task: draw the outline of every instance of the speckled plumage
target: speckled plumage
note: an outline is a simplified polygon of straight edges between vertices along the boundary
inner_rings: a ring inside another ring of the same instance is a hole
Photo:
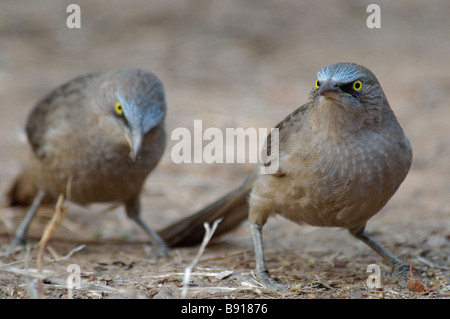
[[[139,196],[146,177],[155,167],[163,154],[166,143],[164,120],[166,108],[162,83],[152,74],[138,69],[127,67],[120,67],[108,72],[81,76],[68,82],[50,93],[34,107],[28,118],[26,130],[33,154],[24,171],[16,181],[9,195],[11,204],[22,204],[29,205],[39,189],[46,193],[46,201],[53,201],[61,194],[65,194],[69,178],[71,179],[69,199],[75,203],[84,205],[96,202],[120,202],[125,204],[129,216],[139,219]],[[117,114],[114,108],[119,100],[124,114]]]

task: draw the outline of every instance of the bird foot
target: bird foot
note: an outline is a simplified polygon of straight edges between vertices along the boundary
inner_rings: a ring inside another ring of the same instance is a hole
[[[403,287],[407,287],[407,279],[411,278],[413,276],[410,272],[410,267],[402,263],[400,263],[393,266],[392,277]]]
[[[260,272],[262,273],[258,273],[257,278],[259,283],[265,287],[279,292],[283,292],[287,290],[287,289],[291,287],[291,285],[287,284],[282,284],[273,279],[268,272]]]
[[[404,264],[396,264],[392,273],[392,275],[399,283],[404,289],[408,287],[411,291],[416,292],[425,292],[429,291],[424,283],[420,279],[414,278],[412,271],[412,264],[410,268]]]

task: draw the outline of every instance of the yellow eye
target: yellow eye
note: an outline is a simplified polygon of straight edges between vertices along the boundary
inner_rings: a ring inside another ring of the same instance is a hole
[[[318,79],[315,81],[315,87],[318,88],[320,87],[320,83]]]
[[[121,105],[119,101],[117,101],[115,105],[115,111],[118,115],[122,115],[123,114],[123,110]]]
[[[362,89],[363,85],[361,81],[360,80],[356,80],[358,81],[353,82],[353,89],[356,91],[360,91]]]

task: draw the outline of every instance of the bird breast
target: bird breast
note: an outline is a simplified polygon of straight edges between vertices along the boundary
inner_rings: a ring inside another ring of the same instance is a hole
[[[82,134],[75,134],[74,126],[63,125],[55,126],[54,131],[46,138],[45,151],[46,157],[36,160],[39,168],[35,170],[37,183],[40,187],[56,197],[61,193],[65,193],[69,178],[71,179],[70,200],[82,205],[97,202],[123,201],[139,193],[147,175],[155,167],[161,156],[165,145],[164,126],[158,127],[144,138],[140,154],[136,160],[131,159],[129,146],[121,130],[107,123],[80,126],[85,128]]]
[[[285,176],[279,177],[267,175],[260,178],[251,195],[250,204],[259,207],[266,205],[266,214],[278,213],[291,220],[298,223],[305,223],[317,226],[338,226],[351,229],[364,224],[368,219],[379,211],[396,191],[408,172],[411,160],[410,154],[401,142],[387,134],[384,135],[373,131],[361,131],[356,134],[345,136],[320,136],[312,140],[307,152],[288,155],[280,159],[280,165],[286,172]]]

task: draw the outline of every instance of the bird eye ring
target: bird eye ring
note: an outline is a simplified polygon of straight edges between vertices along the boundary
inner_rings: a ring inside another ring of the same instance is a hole
[[[361,81],[360,80],[356,80],[358,81],[353,82],[353,89],[356,91],[360,91],[362,89],[363,85]]]
[[[123,110],[121,105],[119,101],[117,101],[115,105],[115,111],[118,115],[122,115],[123,114]]]
[[[321,84],[317,78],[315,82],[315,87],[318,88],[319,88]]]

